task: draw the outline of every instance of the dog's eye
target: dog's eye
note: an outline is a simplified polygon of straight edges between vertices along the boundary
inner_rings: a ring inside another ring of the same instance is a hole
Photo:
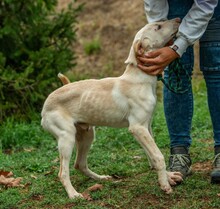
[[[159,25],[156,25],[155,31],[156,31],[161,29],[161,25],[157,24]]]

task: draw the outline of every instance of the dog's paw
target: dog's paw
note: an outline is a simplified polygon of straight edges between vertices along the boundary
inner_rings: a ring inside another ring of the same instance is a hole
[[[112,179],[112,176],[106,175],[100,175],[98,180],[108,180]]]
[[[168,180],[170,184],[170,185],[174,186],[177,185],[177,184],[182,182],[183,181],[182,174],[179,172],[168,172],[167,170],[167,174]]]
[[[80,193],[75,193],[75,192],[71,194],[68,194],[69,198],[72,199],[80,198],[84,198],[82,194]]]
[[[173,190],[172,189],[170,185],[165,185],[161,186],[161,189],[167,194],[171,194]]]

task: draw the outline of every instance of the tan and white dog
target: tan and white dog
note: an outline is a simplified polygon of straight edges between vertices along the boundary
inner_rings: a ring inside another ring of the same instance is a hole
[[[82,195],[75,190],[71,183],[69,173],[69,164],[74,145],[76,144],[77,154],[74,167],[86,175],[97,180],[107,179],[112,178],[109,176],[96,174],[88,168],[87,161],[87,155],[94,138],[94,126],[128,127],[130,131],[143,148],[149,158],[151,166],[158,172],[158,179],[161,189],[168,193],[172,192],[171,186],[182,180],[181,174],[177,172],[167,172],[164,158],[157,146],[153,138],[151,128],[151,122],[152,116],[156,103],[156,91],[157,77],[148,75],[137,68],[136,52],[141,45],[145,52],[163,47],[176,33],[180,22],[176,19],[167,21],[148,24],[141,29],[135,36],[128,58],[125,62],[127,65],[125,72],[121,76],[113,78],[105,78],[100,80],[90,79],[67,84],[56,90],[49,95],[44,104],[42,112],[42,119],[41,123],[44,129],[50,132],[58,141],[58,146],[60,157],[60,164],[59,177],[70,198],[81,197]],[[70,82],[64,78],[64,83]]]

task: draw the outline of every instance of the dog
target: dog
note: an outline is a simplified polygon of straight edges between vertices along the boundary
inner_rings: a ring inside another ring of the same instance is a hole
[[[136,57],[137,51],[140,47],[146,52],[163,47],[168,41],[174,37],[177,32],[179,25],[177,19],[158,22],[145,25],[136,35],[132,44],[129,55],[125,63],[127,64],[125,72],[120,77],[111,77],[98,80],[94,79],[85,80],[69,83],[69,80],[61,74],[59,76],[65,85],[59,88],[50,94],[44,103],[41,115],[42,117],[41,124],[45,130],[49,131],[57,140],[60,160],[60,169],[58,175],[70,199],[83,196],[75,190],[71,183],[69,173],[69,163],[74,145],[76,144],[77,153],[74,167],[79,170],[87,176],[97,180],[103,180],[110,179],[112,176],[104,175],[98,175],[89,169],[87,163],[87,155],[94,138],[95,133],[94,126],[127,127],[131,133],[144,149],[149,158],[150,164],[157,172],[159,185],[164,192],[168,194],[172,192],[171,186],[183,180],[180,172],[167,172],[164,157],[157,146],[153,138],[151,127],[151,122],[153,113],[156,103],[156,91],[157,77],[146,74],[137,67],[137,61]]]

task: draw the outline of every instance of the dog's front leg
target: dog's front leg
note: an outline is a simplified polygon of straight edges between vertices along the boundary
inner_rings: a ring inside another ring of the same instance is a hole
[[[179,172],[171,172],[167,171],[167,174],[168,180],[170,184],[171,185],[175,186],[176,185],[179,183],[181,183],[183,181],[182,174]]]
[[[130,125],[129,130],[134,136],[143,148],[148,155],[151,160],[151,162],[156,170],[158,174],[158,179],[161,189],[167,193],[168,194],[172,192],[172,189],[169,183],[167,175],[165,161],[163,156],[153,139],[148,129],[141,125],[135,124],[137,125]]]

